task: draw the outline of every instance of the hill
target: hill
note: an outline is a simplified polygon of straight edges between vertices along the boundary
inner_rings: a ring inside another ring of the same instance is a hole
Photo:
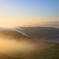
[[[18,30],[22,31],[31,37],[35,39],[42,40],[59,40],[59,28],[47,27],[23,27],[19,28],[15,28]]]
[[[34,40],[26,35],[25,34],[25,33],[18,31],[14,29],[8,29],[2,28],[4,29],[0,28],[0,55],[1,53],[0,57],[1,57],[0,59],[2,58],[3,55],[8,56],[6,55],[13,56],[18,56],[23,55],[35,49],[36,49],[37,43],[38,42]],[[4,56],[4,58],[5,58],[5,57]]]
[[[52,45],[56,43],[50,42],[44,42],[36,40],[34,40],[34,38],[37,39],[37,36],[38,34],[38,38],[40,33],[39,32],[41,31],[37,31],[37,27],[36,30],[37,35],[36,36],[34,29],[31,28],[31,31],[28,27],[28,29],[24,29],[23,28],[19,29],[15,30],[17,29],[6,29],[2,28],[4,29],[0,29],[0,59],[5,59],[3,58],[8,59],[41,59],[39,58],[43,59],[43,58],[47,59],[51,58],[50,59],[54,58],[52,59],[57,58],[58,59],[59,57],[58,58],[59,53],[58,55],[59,51],[59,44],[57,44],[53,46],[50,45]],[[27,30],[28,33],[32,35],[34,36],[32,36],[27,35],[27,34],[26,32],[25,34],[25,30]],[[24,30],[24,31],[23,33],[23,29]],[[48,46],[52,46],[50,47]],[[49,48],[46,48],[47,47]],[[56,57],[53,57],[54,56]]]
[[[0,54],[0,58],[4,59],[2,58],[9,59],[59,59],[59,43],[57,43],[53,45],[52,46],[41,49],[42,50],[39,49],[32,51],[24,56],[17,57],[15,56],[1,55]]]
[[[59,43],[56,44],[50,47],[45,48],[40,50],[35,50],[37,51],[32,52],[25,57],[25,59],[59,59]]]
[[[7,40],[7,38],[11,40],[12,39],[16,40],[14,39],[18,40],[22,40],[20,39],[25,40],[30,40],[28,39],[33,40],[30,38],[25,34],[20,31],[18,31],[14,29],[9,29],[5,28],[7,29],[3,28],[0,28],[0,38],[6,38]]]

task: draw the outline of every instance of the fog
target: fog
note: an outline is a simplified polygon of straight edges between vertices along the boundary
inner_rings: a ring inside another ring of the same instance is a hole
[[[0,54],[3,53],[1,54],[12,55],[10,56],[20,54],[22,53],[29,52],[35,49],[36,48],[34,44],[26,41],[21,41],[11,40],[4,38],[0,38]]]

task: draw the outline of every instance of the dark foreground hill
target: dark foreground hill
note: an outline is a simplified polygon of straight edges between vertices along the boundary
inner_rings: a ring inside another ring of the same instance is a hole
[[[46,48],[40,49],[42,50],[39,49],[31,52],[24,56],[19,57],[11,56],[0,54],[0,59],[59,59],[59,43],[57,43],[54,45]]]
[[[36,52],[31,52],[31,53],[27,55],[25,59],[59,59],[59,43],[56,44],[50,47],[39,50],[34,51]]]
[[[17,28],[17,30],[21,30],[22,31],[30,36],[35,39],[40,39],[38,40],[42,39],[41,40],[45,39],[50,40],[55,40],[53,39],[58,40],[59,38],[59,28],[46,27],[20,27],[22,28]]]

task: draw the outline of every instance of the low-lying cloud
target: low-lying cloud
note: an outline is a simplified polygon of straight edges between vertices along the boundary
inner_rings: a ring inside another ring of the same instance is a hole
[[[6,38],[0,38],[0,55],[1,53],[7,55],[12,55],[10,56],[14,55],[14,56],[18,54],[25,53],[29,52],[35,49],[36,48],[34,44],[26,41],[20,41],[22,40],[18,41],[14,40],[9,40]]]
[[[59,21],[48,21],[50,22],[43,23],[42,26],[50,27],[54,27],[59,28]]]

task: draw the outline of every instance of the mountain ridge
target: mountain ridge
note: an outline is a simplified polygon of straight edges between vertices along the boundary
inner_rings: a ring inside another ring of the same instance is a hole
[[[44,39],[49,40],[54,40],[59,39],[59,28],[49,27],[19,27],[21,28],[16,28],[16,29],[21,31],[25,33],[31,37],[35,39],[42,40],[42,39],[46,40]]]

